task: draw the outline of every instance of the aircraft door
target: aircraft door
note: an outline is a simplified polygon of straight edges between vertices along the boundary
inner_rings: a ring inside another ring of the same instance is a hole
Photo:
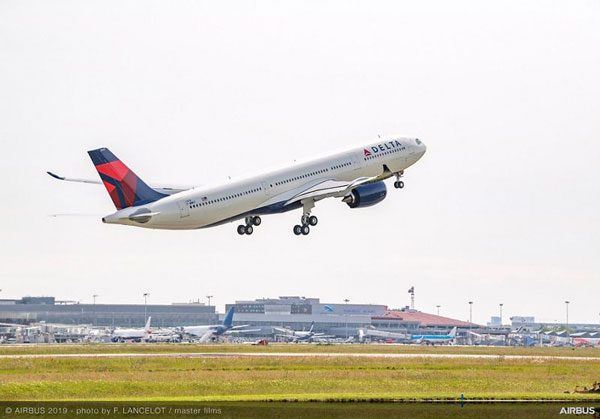
[[[180,218],[183,218],[189,216],[190,214],[189,210],[190,208],[189,206],[190,200],[185,200],[187,201],[177,201],[178,206],[180,211]]]
[[[358,170],[362,169],[363,167],[364,160],[363,160],[362,156],[355,153],[354,152],[352,156],[353,164],[353,168],[355,171]]]
[[[266,197],[271,196],[271,188],[267,181],[262,181],[261,184],[262,188],[265,193]]]

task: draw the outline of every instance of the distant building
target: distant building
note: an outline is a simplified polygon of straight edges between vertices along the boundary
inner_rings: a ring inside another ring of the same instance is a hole
[[[406,322],[407,326],[411,324],[417,324],[418,329],[427,331],[427,330],[450,331],[453,327],[462,328],[480,328],[480,325],[437,315],[423,312],[406,307],[401,309],[386,310],[384,318],[388,318],[399,319]]]
[[[553,330],[568,329],[571,333],[575,334],[578,332],[589,332],[600,331],[600,324],[588,323],[570,323],[568,324],[560,322],[536,322],[534,316],[514,316],[510,318],[511,322],[512,330],[517,330],[523,332],[528,332],[544,330]]]
[[[355,336],[360,328],[373,327],[381,330],[414,333],[424,330],[448,331],[454,327],[469,328],[478,328],[482,326],[408,309],[396,310],[389,310],[386,305],[343,303],[323,303],[317,298],[311,298],[296,296],[283,296],[276,299],[266,298],[254,300],[242,300],[226,305],[226,310],[235,305],[236,311],[234,318],[234,324],[250,324],[261,329],[256,335],[266,336],[272,333],[272,327],[285,327],[297,330],[308,330],[313,320],[315,324],[314,331],[340,337]]]
[[[487,323],[488,327],[500,327],[501,325],[501,318],[498,316],[492,316],[490,320],[491,321]]]
[[[296,330],[308,330],[314,320],[315,325],[314,331],[342,337],[355,335],[358,329],[370,326],[372,316],[383,315],[386,309],[385,305],[339,303],[321,303],[320,299],[297,296],[283,296],[278,298],[265,298],[254,300],[238,300],[233,304],[226,304],[226,312],[230,307],[235,306],[236,312],[234,319],[234,324],[250,324],[255,328],[261,328],[260,332],[255,333],[256,336],[265,336],[273,334],[273,327],[284,327]]]
[[[76,302],[57,301],[52,297],[24,297],[19,300],[0,300],[0,323],[24,323],[41,322],[67,324],[87,324],[99,326],[118,327],[141,327],[145,324],[144,313],[152,317],[152,325],[168,327],[201,324],[214,324],[219,320],[214,307],[196,303],[170,305],[142,304],[80,304]]]

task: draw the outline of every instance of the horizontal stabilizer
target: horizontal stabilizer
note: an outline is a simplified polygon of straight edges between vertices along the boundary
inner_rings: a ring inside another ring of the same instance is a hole
[[[91,179],[73,178],[62,176],[50,171],[45,172],[55,179],[63,181],[81,183],[103,185],[102,181],[94,180]],[[166,195],[170,195],[194,188],[191,186],[151,186],[154,190],[158,192]]]

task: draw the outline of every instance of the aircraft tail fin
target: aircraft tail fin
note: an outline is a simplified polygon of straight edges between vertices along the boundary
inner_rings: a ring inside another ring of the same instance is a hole
[[[150,332],[151,316],[149,316],[145,325],[144,330],[146,332]]]
[[[231,328],[232,327],[234,311],[235,311],[235,306],[232,306],[228,311],[223,321],[223,325],[229,328]]]
[[[454,327],[449,334],[449,337],[450,335],[453,339],[456,335],[457,329],[457,327]]]
[[[99,148],[99,149],[87,151],[99,174],[101,179],[111,198],[116,208],[121,209],[153,202],[166,196],[168,196],[155,190],[150,187],[120,160],[107,148]]]
[[[313,332],[314,326],[314,321],[311,322],[311,328],[310,326],[309,332]]]

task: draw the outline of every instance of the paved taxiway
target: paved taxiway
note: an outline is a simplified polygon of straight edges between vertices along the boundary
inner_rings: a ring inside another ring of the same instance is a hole
[[[413,359],[486,359],[525,360],[540,360],[591,361],[600,361],[600,357],[574,356],[551,356],[484,354],[410,354],[376,353],[312,353],[262,352],[258,353],[238,352],[206,352],[202,353],[115,353],[95,354],[85,353],[63,354],[18,354],[0,355],[0,360],[7,359],[65,358],[215,358],[224,357],[285,358],[320,357],[327,358],[335,357],[344,358],[382,358]]]

